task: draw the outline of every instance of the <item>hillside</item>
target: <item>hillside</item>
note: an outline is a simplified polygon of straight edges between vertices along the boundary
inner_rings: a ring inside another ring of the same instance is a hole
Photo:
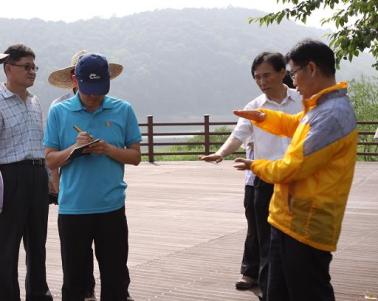
[[[8,45],[18,42],[23,42],[35,50],[39,68],[38,79],[32,91],[39,95],[45,111],[52,100],[66,91],[48,85],[47,80],[48,74],[55,69],[67,66],[73,53],[81,49],[103,53],[112,61],[125,65],[125,72],[112,82],[111,94],[129,100],[133,105],[140,120],[145,120],[145,115],[152,114],[162,119],[175,119],[202,115],[207,113],[228,119],[233,118],[230,113],[233,108],[242,106],[259,93],[257,88],[250,75],[250,65],[255,55],[262,51],[269,50],[285,52],[296,42],[305,37],[324,38],[325,32],[286,21],[283,25],[262,28],[254,24],[250,25],[247,21],[248,17],[263,14],[254,10],[234,8],[225,9],[206,9],[160,10],[137,14],[121,18],[101,19],[97,18],[73,23],[55,22],[47,22],[37,19],[30,20],[0,19],[0,50],[4,50]],[[369,76],[374,72],[370,67],[372,60],[370,56],[364,55],[350,64],[344,64],[338,76],[338,80],[357,78],[363,73]]]

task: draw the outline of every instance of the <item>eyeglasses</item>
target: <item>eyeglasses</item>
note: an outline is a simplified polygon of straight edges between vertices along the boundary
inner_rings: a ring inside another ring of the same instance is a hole
[[[289,71],[289,74],[292,79],[294,79],[296,77],[296,73],[301,70],[305,68],[307,65],[307,64],[305,65],[300,67],[295,70],[291,71]]]
[[[25,71],[30,72],[32,69],[35,73],[36,72],[39,70],[39,67],[33,64],[16,64],[8,63],[8,64],[13,66],[20,67],[24,68]]]

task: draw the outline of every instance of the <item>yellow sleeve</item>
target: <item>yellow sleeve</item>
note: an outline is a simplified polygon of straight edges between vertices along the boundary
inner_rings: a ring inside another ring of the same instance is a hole
[[[251,170],[260,178],[269,183],[281,183],[286,184],[295,181],[303,179],[307,177],[328,164],[335,154],[339,152],[345,144],[349,144],[353,148],[355,148],[357,134],[356,130],[347,136],[328,145],[314,152],[309,155],[305,156],[303,148],[305,139],[301,139],[299,142],[290,144],[283,158],[275,161],[267,160],[254,160],[251,165]],[[355,153],[351,152],[349,160],[354,160]]]
[[[303,144],[299,144],[294,146],[290,146],[282,159],[272,161],[270,160],[254,160],[251,166],[251,170],[260,178],[269,183],[287,183],[304,178],[314,172],[318,168],[320,164],[325,164],[328,160],[327,155],[331,154],[330,150],[324,149],[317,152],[319,153],[304,157],[302,151]]]
[[[254,122],[254,120],[252,124],[266,131],[276,135],[283,136],[291,138],[293,135],[300,121],[304,115],[303,111],[299,113],[293,115],[278,111],[260,108],[258,110],[266,114],[265,120],[261,122]]]

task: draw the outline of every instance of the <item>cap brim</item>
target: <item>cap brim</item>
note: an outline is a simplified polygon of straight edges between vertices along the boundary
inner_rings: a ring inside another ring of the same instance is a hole
[[[107,95],[110,89],[110,79],[108,80],[94,81],[92,82],[78,81],[79,89],[80,92],[85,94],[88,95]]]
[[[0,53],[0,63],[2,63],[3,62],[5,58],[9,56],[9,54]]]
[[[72,78],[71,79],[72,71],[75,67],[76,66],[70,66],[65,68],[57,70],[51,73],[48,78],[48,82],[54,86],[61,88],[70,89],[74,88],[73,87]],[[123,66],[119,64],[111,63],[109,63],[109,71],[110,79],[114,79],[115,78],[121,74],[123,70]]]

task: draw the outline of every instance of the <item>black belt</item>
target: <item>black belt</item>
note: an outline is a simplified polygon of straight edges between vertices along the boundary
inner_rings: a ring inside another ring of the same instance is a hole
[[[39,159],[29,159],[15,162],[4,164],[0,164],[1,166],[12,165],[24,165],[41,166],[45,166],[45,159],[41,158]]]

